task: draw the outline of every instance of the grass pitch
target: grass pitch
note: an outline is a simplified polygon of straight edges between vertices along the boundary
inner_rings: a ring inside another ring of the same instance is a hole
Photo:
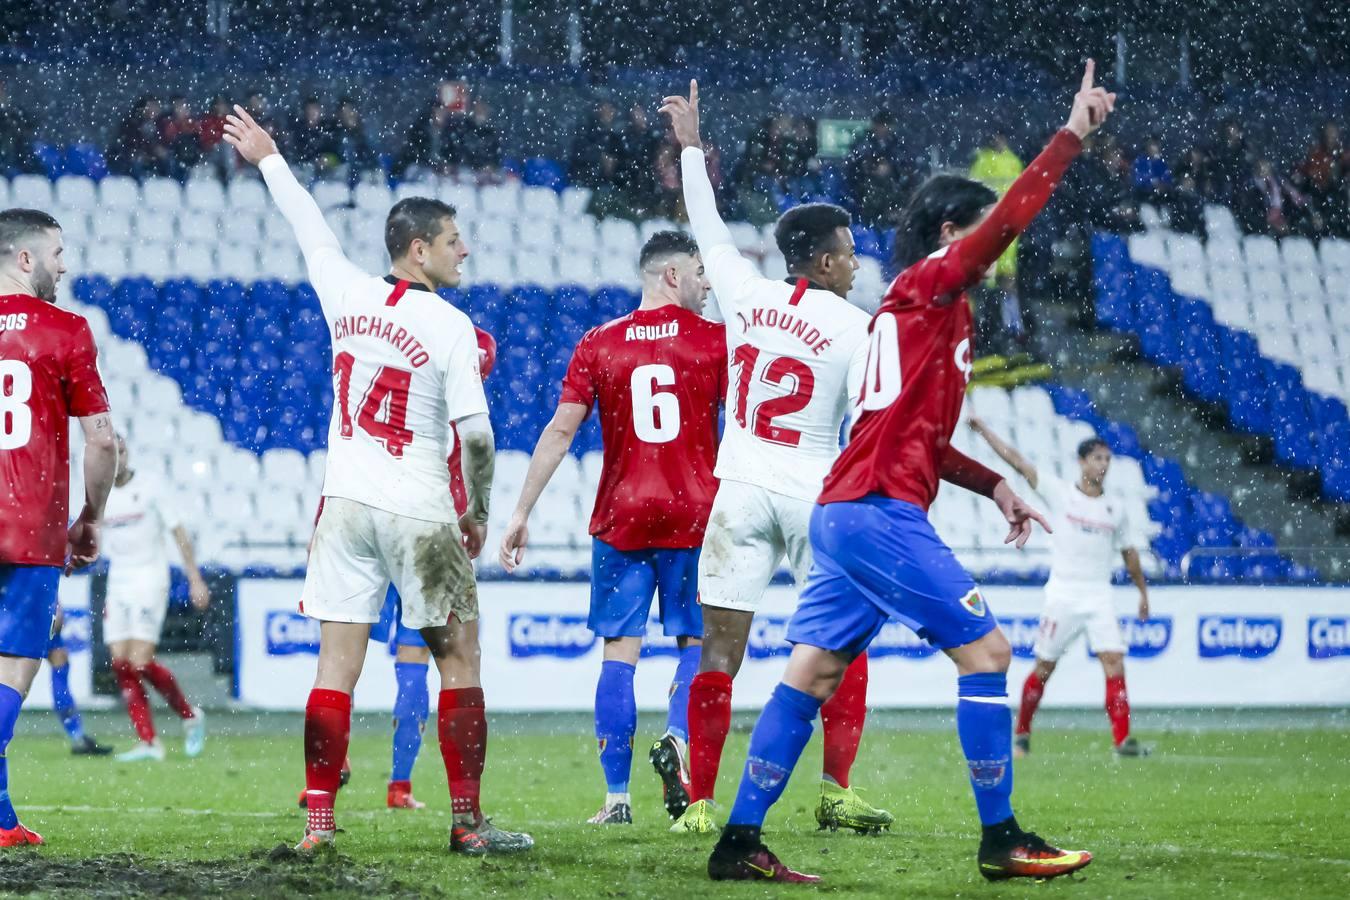
[[[205,755],[185,760],[171,720],[161,713],[171,756],[159,766],[71,757],[50,712],[27,710],[10,750],[11,789],[25,824],[44,834],[49,844],[37,850],[0,851],[0,892],[42,896],[248,896],[755,897],[818,893],[884,897],[1265,898],[1350,897],[1350,817],[1350,722],[1345,713],[1138,714],[1136,733],[1158,746],[1154,758],[1118,762],[1109,755],[1105,718],[1097,713],[1042,713],[1031,757],[1017,765],[1015,803],[1021,822],[1061,846],[1090,848],[1097,858],[1081,877],[990,885],[979,876],[973,859],[979,834],[949,712],[873,714],[853,780],[898,817],[892,833],[877,837],[817,832],[813,817],[820,753],[817,736],[766,827],[766,841],[790,866],[825,876],[821,886],[717,885],[703,875],[712,838],[672,835],[644,752],[661,723],[643,716],[634,763],[635,826],[600,828],[583,824],[604,796],[587,716],[494,716],[484,791],[485,809],[505,827],[531,831],[538,845],[532,854],[476,860],[446,853],[449,818],[445,780],[434,736],[425,742],[413,782],[426,811],[387,811],[383,803],[389,760],[388,720],[380,716],[357,716],[351,748],[354,778],[338,799],[338,851],[315,860],[296,859],[284,849],[300,838],[304,819],[295,805],[303,774],[299,716],[215,713]],[[724,761],[718,795],[727,809],[743,762],[750,720],[738,718]],[[129,726],[121,715],[88,715],[88,731],[128,746]]]

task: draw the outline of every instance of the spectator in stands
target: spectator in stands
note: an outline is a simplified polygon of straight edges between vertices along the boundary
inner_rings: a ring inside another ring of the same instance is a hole
[[[212,98],[209,112],[202,118],[199,131],[200,145],[205,161],[215,169],[217,176],[224,180],[232,174],[237,156],[233,150],[223,139],[226,117],[232,111],[229,98],[221,94]]]
[[[783,192],[800,201],[819,194],[823,188],[820,173],[820,163],[817,157],[818,145],[814,120],[800,116],[784,116],[780,122],[777,135],[778,143],[776,150],[779,176]]]
[[[747,136],[735,174],[738,216],[758,226],[774,222],[779,217],[778,206],[779,193],[776,162],[773,147],[773,136],[777,128],[776,119],[770,116],[760,120]]]
[[[355,184],[358,180],[382,177],[380,160],[368,137],[362,118],[354,100],[349,97],[343,97],[339,100],[334,131],[336,156],[338,163],[333,172],[333,177]]]
[[[597,190],[604,186],[612,186],[617,165],[619,139],[618,135],[617,110],[614,104],[607,100],[602,100],[590,116],[575,132],[569,156],[569,179],[573,184]]]
[[[1133,164],[1132,182],[1135,191],[1141,202],[1165,203],[1173,184],[1173,178],[1170,169],[1163,156],[1161,140],[1155,136],[1148,138],[1143,152],[1137,156]]]
[[[1022,241],[1013,242],[996,261],[991,279],[974,291],[972,296],[975,306],[977,332],[981,345],[992,348],[994,352],[1007,354],[1019,349],[1029,335],[1026,318],[1023,314],[1018,291],[1018,262]],[[996,130],[987,143],[977,151],[970,169],[970,177],[992,188],[1000,197],[1006,192],[1024,168],[1021,160],[1009,145],[1006,135]],[[1032,253],[1034,269],[1042,260]]]
[[[470,113],[466,115],[452,115],[447,126],[445,142],[445,158],[450,165],[459,168],[465,174],[471,174],[480,183],[499,180],[501,161],[501,144],[498,131],[491,121],[491,108],[487,102],[480,99],[473,102]]]
[[[33,142],[36,137],[31,117],[11,100],[6,81],[0,78],[0,177],[36,170],[36,162],[32,149]]]
[[[151,96],[144,96],[138,99],[132,110],[117,129],[115,141],[109,154],[109,166],[112,171],[137,178],[168,175],[170,152],[162,142],[159,124],[162,108],[159,100]]]
[[[322,105],[317,97],[306,97],[302,104],[300,115],[292,129],[290,155],[299,178],[305,182],[329,176],[338,163],[337,142],[332,123],[324,117]]]
[[[619,159],[616,173],[619,185],[635,215],[639,217],[648,217],[658,206],[659,188],[656,167],[663,139],[672,140],[671,136],[653,126],[643,105],[635,104],[630,108],[628,117],[619,133]],[[677,167],[679,153],[676,149]]]
[[[1188,173],[1181,177],[1168,198],[1169,220],[1170,227],[1175,231],[1205,237],[1204,209],[1204,198],[1200,191],[1195,178]]]
[[[200,124],[193,116],[187,98],[181,95],[176,95],[170,98],[170,111],[159,124],[160,141],[168,150],[167,164],[171,175],[176,178],[185,179],[189,171],[201,162]]]
[[[869,227],[888,230],[898,224],[899,217],[911,192],[909,187],[894,169],[889,160],[879,159],[871,166],[855,194],[860,220]]]
[[[255,88],[247,93],[244,105],[250,114],[259,125],[272,136],[284,153],[289,153],[289,136],[280,122],[272,112],[272,106],[262,91]],[[256,167],[246,166],[240,171],[250,173],[254,177],[258,177]]]
[[[970,177],[986,185],[1002,196],[1021,173],[1024,167],[1019,157],[1010,147],[1006,134],[1000,131],[995,131],[987,143],[977,150],[970,169]]]
[[[1241,124],[1235,120],[1229,119],[1223,125],[1220,141],[1206,153],[1209,159],[1211,199],[1221,204],[1231,204],[1240,200],[1239,195],[1247,192],[1252,173],[1254,160],[1248,148]]]
[[[1278,237],[1289,234],[1293,231],[1316,227],[1316,223],[1312,222],[1307,199],[1295,189],[1289,180],[1277,174],[1272,163],[1267,158],[1259,158],[1254,162],[1248,183],[1238,196],[1235,204],[1235,213],[1244,230],[1250,234],[1266,234]]]
[[[1197,191],[1203,196],[1213,196],[1213,190],[1209,159],[1203,148],[1196,146],[1191,146],[1174,168],[1173,176],[1178,185],[1187,177],[1191,179]]]
[[[893,172],[900,173],[905,170],[903,155],[898,136],[894,130],[894,116],[889,110],[883,109],[874,114],[869,128],[856,139],[845,161],[845,177],[855,198],[859,197],[863,186],[872,180],[878,163],[882,160],[888,161]]]
[[[1323,124],[1322,132],[1296,171],[1294,182],[1305,193],[1324,224],[1326,232],[1332,235],[1343,237],[1350,233],[1350,150],[1343,142],[1339,126],[1334,121]]]
[[[446,130],[451,113],[439,99],[434,99],[427,106],[422,115],[415,119],[406,132],[404,146],[395,165],[395,171],[405,180],[416,180],[433,176],[443,172],[446,164]]]

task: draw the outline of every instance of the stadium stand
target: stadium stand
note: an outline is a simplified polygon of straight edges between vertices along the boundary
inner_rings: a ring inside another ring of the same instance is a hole
[[[1207,210],[1209,241],[1154,228],[1127,239],[1102,233],[1093,238],[1096,316],[1101,326],[1138,335],[1143,355],[1159,365],[1179,367],[1185,388],[1198,400],[1223,407],[1234,429],[1273,440],[1275,459],[1291,469],[1317,471],[1325,499],[1350,502],[1350,422],[1346,407],[1350,391],[1350,242],[1325,238],[1318,247],[1299,237],[1240,236],[1230,214],[1219,206]]]

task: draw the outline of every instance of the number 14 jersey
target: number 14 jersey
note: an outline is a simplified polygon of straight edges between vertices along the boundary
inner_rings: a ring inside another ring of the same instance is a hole
[[[603,451],[602,472],[589,532],[620,551],[656,548],[692,548],[701,546],[717,484],[714,469],[718,439],[718,411],[726,392],[727,352],[723,326],[673,304],[649,310],[639,309],[588,331],[577,345],[563,381],[560,402],[599,406]]]

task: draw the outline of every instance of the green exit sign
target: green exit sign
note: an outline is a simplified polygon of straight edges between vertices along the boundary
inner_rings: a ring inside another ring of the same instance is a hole
[[[841,158],[847,155],[858,135],[868,129],[869,121],[861,119],[820,119],[818,123],[818,156],[826,158]]]

